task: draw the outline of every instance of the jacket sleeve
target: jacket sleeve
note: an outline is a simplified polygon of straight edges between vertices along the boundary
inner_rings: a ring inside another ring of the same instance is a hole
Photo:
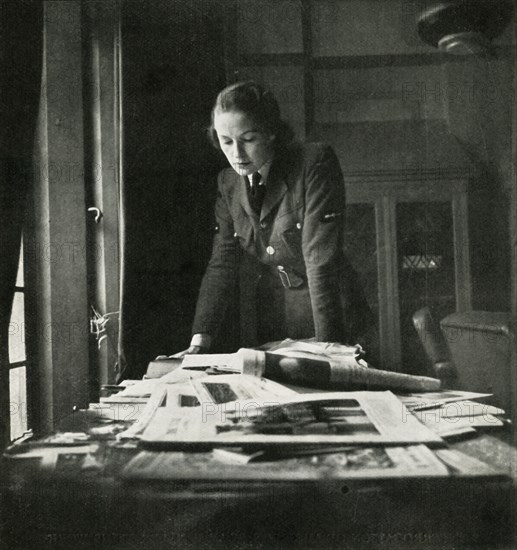
[[[215,335],[221,323],[228,305],[238,282],[238,270],[240,254],[240,247],[235,238],[233,222],[222,188],[223,182],[222,172],[218,178],[218,190],[215,208],[215,214],[216,224],[211,257],[202,281],[198,297],[192,333],[205,333],[211,335]]]
[[[315,329],[315,336],[318,341],[342,342],[348,338],[344,329],[343,309],[340,294],[340,276],[343,266],[343,253],[342,246],[345,205],[345,191],[343,178],[337,157],[330,147],[324,147],[314,163],[306,167],[305,180],[305,210],[302,237],[302,247],[306,269]]]

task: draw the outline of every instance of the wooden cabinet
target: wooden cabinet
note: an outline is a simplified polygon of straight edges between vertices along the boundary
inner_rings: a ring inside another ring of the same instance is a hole
[[[380,338],[380,354],[383,368],[422,374],[427,367],[412,323],[411,316],[418,309],[426,305],[432,306],[440,317],[453,311],[463,311],[471,308],[471,292],[468,227],[467,179],[457,174],[424,174],[390,173],[345,175],[349,205],[345,243],[348,254],[362,277],[369,300],[378,314]]]

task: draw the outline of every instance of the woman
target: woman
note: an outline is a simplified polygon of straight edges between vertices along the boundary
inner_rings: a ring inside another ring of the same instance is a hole
[[[355,275],[343,253],[342,246],[345,193],[343,179],[338,160],[330,147],[319,144],[303,144],[293,141],[292,131],[281,118],[278,103],[271,93],[254,82],[232,84],[220,92],[213,107],[209,135],[214,146],[223,152],[232,168],[223,169],[218,178],[218,194],[215,208],[216,226],[212,255],[201,286],[193,327],[193,335],[190,348],[179,354],[207,352],[219,328],[225,309],[242,273],[242,258],[248,266],[245,288],[240,288],[241,300],[248,304],[248,312],[240,320],[252,327],[251,336],[242,345],[255,345],[278,339],[315,337],[319,341],[329,341],[356,344],[372,324],[372,316]]]

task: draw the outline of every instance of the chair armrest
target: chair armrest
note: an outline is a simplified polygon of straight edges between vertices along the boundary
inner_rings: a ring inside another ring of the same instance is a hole
[[[512,400],[514,373],[512,365],[512,360],[514,341],[514,325],[512,315],[506,312],[466,311],[451,314],[441,320],[440,324],[456,374],[456,385],[458,389],[476,392],[494,394],[487,402],[509,411],[512,407]]]
[[[414,326],[424,349],[432,370],[432,375],[437,377],[444,382],[449,382],[455,375],[454,365],[450,359],[448,348],[439,323],[434,317],[429,307],[424,307],[415,312],[412,318]]]

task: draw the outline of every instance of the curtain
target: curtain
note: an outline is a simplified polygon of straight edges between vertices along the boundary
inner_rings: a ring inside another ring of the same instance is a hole
[[[39,101],[41,78],[42,56],[43,2],[24,0],[0,0],[0,220],[2,225],[0,232],[0,445],[5,445],[9,440],[9,325],[15,285],[26,201],[32,174],[32,155]]]
[[[147,4],[129,2],[123,3],[123,81],[122,92],[123,114],[123,175],[120,180],[121,277],[120,281],[119,378],[140,378],[145,372],[149,361],[159,354],[172,354],[188,347],[197,294],[210,252],[214,226],[213,215],[217,173],[225,161],[208,142],[206,135],[212,104],[217,93],[226,84],[224,68],[222,10],[219,3],[157,0]]]

